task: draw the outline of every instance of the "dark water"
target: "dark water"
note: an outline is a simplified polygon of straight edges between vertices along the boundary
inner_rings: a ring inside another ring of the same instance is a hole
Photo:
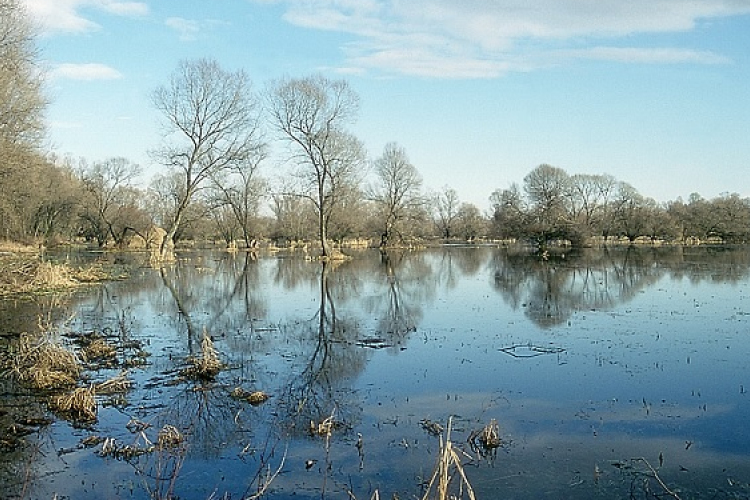
[[[60,419],[27,438],[28,445],[2,457],[7,495],[31,498],[179,498],[183,499],[238,498],[255,493],[263,478],[283,464],[265,498],[371,498],[377,488],[381,498],[420,498],[438,457],[439,439],[424,428],[425,419],[445,427],[452,416],[451,442],[463,452],[464,470],[478,498],[652,498],[670,491],[682,498],[750,498],[750,253],[747,249],[677,248],[601,251],[539,259],[486,247],[441,249],[384,255],[367,251],[336,267],[300,259],[192,252],[166,270],[136,269],[129,281],[109,283],[71,301],[61,332],[103,331],[143,343],[150,355],[147,366],[128,370],[135,387],[122,398],[99,397],[99,422],[82,428]],[[120,446],[144,447],[156,441],[158,430],[169,423],[185,435],[184,447],[125,459],[99,456],[102,445],[85,448],[80,441],[91,435],[112,438]],[[212,384],[186,381],[179,374],[189,356],[198,354],[203,330],[211,335],[227,367]],[[492,420],[498,421],[502,446],[488,454],[472,449],[467,438]],[[272,398],[258,407],[229,397],[233,388],[266,391]],[[335,422],[330,439],[310,434],[310,426],[329,417]],[[103,380],[120,372],[119,368],[90,372],[91,383]],[[6,384],[4,404],[18,404],[17,392]],[[19,304],[3,304],[4,313],[18,319]],[[141,431],[127,425],[134,420],[150,425]]]

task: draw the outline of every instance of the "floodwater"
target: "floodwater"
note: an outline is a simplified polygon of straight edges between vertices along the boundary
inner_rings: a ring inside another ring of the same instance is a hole
[[[252,496],[272,476],[263,498],[373,498],[422,498],[437,462],[441,440],[449,437],[477,499],[605,498],[750,498],[750,251],[746,248],[634,248],[551,256],[546,260],[491,247],[449,247],[413,252],[360,252],[350,261],[327,267],[299,256],[259,256],[198,251],[181,255],[177,265],[160,270],[136,266],[128,280],[108,283],[44,308],[60,308],[57,330],[64,342],[88,331],[147,351],[146,363],[127,370],[133,386],[125,395],[98,396],[98,422],[83,425],[56,418],[25,438],[26,445],[0,452],[1,495],[11,498],[126,499],[171,498],[198,500]],[[195,381],[182,376],[189,359],[200,354],[203,331],[210,335],[225,367],[213,381]],[[7,330],[36,327],[39,304],[3,303],[0,311]],[[44,402],[4,381],[3,411],[23,406],[44,413]],[[147,449],[166,425],[174,426],[184,438],[179,444],[142,454],[106,453],[104,449]],[[494,418],[501,446],[487,450],[475,437]],[[120,373],[122,366],[87,370],[88,383],[100,382]],[[271,395],[257,406],[230,395],[235,388]],[[120,361],[134,353],[121,349]],[[442,438],[431,432],[443,427]]]

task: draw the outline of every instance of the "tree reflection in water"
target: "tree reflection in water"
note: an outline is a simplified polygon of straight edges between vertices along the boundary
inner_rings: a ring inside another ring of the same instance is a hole
[[[653,248],[640,248],[628,247],[624,249],[588,251],[577,253],[552,255],[545,259],[529,255],[525,252],[498,251],[493,254],[491,264],[494,288],[513,309],[523,308],[527,317],[540,327],[548,328],[565,323],[575,311],[609,309],[629,300],[668,274],[678,279],[687,273],[694,280],[716,279],[727,283],[748,275],[747,261],[738,269],[737,265],[728,266],[721,276],[708,276],[700,271],[699,262],[686,264],[685,260],[695,258],[690,249],[679,247]],[[733,256],[741,260],[745,252],[739,252]],[[696,256],[706,255],[705,249],[701,249]]]
[[[503,248],[477,247],[364,254],[344,263],[321,263],[300,258],[197,252],[162,270],[142,269],[129,281],[109,283],[78,299],[73,329],[84,331],[115,328],[118,321],[128,324],[130,338],[145,341],[152,354],[149,365],[130,371],[135,387],[119,404],[102,406],[97,431],[126,445],[142,438],[124,428],[130,418],[150,424],[143,432],[153,442],[163,425],[175,425],[185,436],[184,448],[133,458],[138,477],[122,463],[94,456],[94,451],[77,447],[84,431],[61,425],[50,427],[52,445],[44,445],[45,458],[22,448],[2,469],[47,471],[52,460],[65,478],[52,486],[71,498],[97,498],[72,481],[96,466],[119,481],[145,481],[152,496],[164,496],[170,487],[182,498],[202,500],[212,494],[254,492],[263,471],[277,467],[289,446],[290,459],[277,484],[280,495],[320,496],[321,489],[350,481],[359,497],[369,484],[392,481],[381,493],[397,490],[416,492],[415,474],[432,464],[430,446],[416,420],[423,416],[441,420],[448,411],[461,413],[466,431],[492,410],[484,404],[501,393],[508,403],[498,417],[500,425],[524,430],[525,446],[510,450],[506,460],[519,470],[533,471],[540,463],[525,450],[535,445],[534,438],[550,430],[569,449],[566,432],[581,425],[565,398],[581,397],[611,419],[610,430],[655,432],[656,411],[640,419],[641,405],[627,403],[632,378],[648,379],[649,401],[673,396],[669,378],[695,377],[700,364],[677,363],[682,354],[679,334],[658,341],[639,332],[641,316],[629,316],[627,343],[621,330],[610,336],[599,328],[618,328],[608,314],[591,314],[584,324],[578,311],[617,311],[653,286],[670,287],[670,280],[694,283],[746,283],[750,257],[743,249],[635,248],[550,256],[545,260]],[[182,380],[179,373],[187,357],[196,354],[203,329],[213,336],[226,368],[212,381]],[[497,352],[520,341],[545,342],[552,332],[571,351],[564,366],[542,356],[520,360]],[[257,407],[229,396],[234,388],[266,391],[272,398]],[[311,432],[311,426],[333,416],[336,424],[330,441]],[[669,408],[696,429],[704,420],[691,419],[685,398]],[[544,427],[545,416],[540,413],[530,422],[527,406],[555,410],[552,427]],[[364,435],[368,466],[358,470],[357,432]],[[325,453],[325,463],[305,472],[305,460]],[[4,384],[4,400],[19,405],[17,390]],[[574,390],[554,385],[559,375],[578,381]],[[606,351],[617,363],[600,365],[590,360]],[[481,466],[470,473],[505,483]],[[61,466],[56,448],[75,450],[63,458],[73,466]],[[734,322],[745,321],[746,310],[736,305]],[[611,393],[622,396],[619,402],[599,401]],[[549,485],[568,481],[549,472]],[[391,460],[395,460],[403,476],[396,479]],[[652,379],[654,362],[659,362],[659,377]],[[630,346],[649,345],[647,355]],[[131,496],[142,500],[149,493],[142,491]],[[665,373],[663,352],[671,356]],[[730,351],[722,348],[723,368]],[[558,452],[559,464],[571,457]],[[17,483],[3,491],[18,491]]]

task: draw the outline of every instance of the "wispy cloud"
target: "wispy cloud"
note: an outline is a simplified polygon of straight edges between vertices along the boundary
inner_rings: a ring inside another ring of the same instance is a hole
[[[57,65],[53,68],[50,75],[52,79],[64,79],[84,81],[107,80],[113,80],[122,78],[122,74],[114,68],[103,64],[93,63],[76,64],[72,63],[65,63]]]
[[[750,3],[746,0],[536,0],[532,2],[517,0],[277,0],[287,7],[283,18],[290,23],[304,28],[349,33],[354,40],[344,48],[349,72],[356,67],[372,70],[438,77],[477,78],[494,77],[508,71],[522,71],[549,64],[551,58],[558,57],[563,61],[574,59],[595,59],[631,63],[686,63],[699,64],[728,62],[722,55],[686,47],[669,48],[657,47],[620,48],[632,35],[669,33],[693,30],[700,21],[750,13]],[[575,43],[575,50],[563,50]],[[254,0],[265,4],[270,0]]]
[[[82,33],[98,29],[99,25],[84,15],[83,11],[87,9],[93,9],[119,16],[139,17],[148,15],[149,11],[148,5],[144,2],[116,0],[21,0],[25,5],[28,11],[42,26],[49,33]]]
[[[198,20],[188,19],[180,17],[170,17],[165,20],[165,25],[171,29],[177,32],[181,41],[194,41],[198,39],[202,32],[222,26],[226,26],[228,22],[212,19]]]
[[[192,41],[196,39],[200,30],[200,26],[199,22],[179,17],[171,17],[165,20],[165,24],[170,28],[176,31],[179,35],[180,40],[185,41]]]

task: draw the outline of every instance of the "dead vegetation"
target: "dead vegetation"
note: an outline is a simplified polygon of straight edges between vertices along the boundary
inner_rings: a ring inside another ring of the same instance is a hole
[[[182,375],[189,378],[204,380],[213,380],[222,369],[223,365],[219,358],[218,352],[214,346],[212,339],[204,328],[201,344],[201,351],[200,355],[188,359],[189,366],[182,371]]]
[[[4,364],[6,374],[13,377],[22,384],[32,389],[49,391],[69,388],[75,385],[80,375],[81,369],[80,364],[74,353],[69,350],[56,341],[48,334],[36,334],[21,333],[17,348],[11,350]]]
[[[3,253],[0,257],[0,296],[4,296],[16,294],[38,294],[66,290],[86,284],[116,279],[123,279],[127,275],[120,270],[109,269],[98,263],[81,267],[74,267],[66,263],[55,263],[43,260],[39,254],[35,252],[12,251]]]
[[[105,381],[94,385],[94,387],[96,394],[105,395],[123,394],[129,391],[132,387],[132,382],[127,377],[127,370],[123,370],[120,374]]]
[[[439,500],[460,499],[466,497],[470,500],[475,500],[474,491],[464,471],[461,456],[471,460],[471,457],[453,445],[451,439],[452,417],[448,422],[445,440],[441,434],[439,438],[440,446],[437,462],[424,494],[422,500],[434,499]],[[457,477],[458,481],[454,482]]]
[[[270,397],[268,394],[263,391],[248,391],[239,387],[235,388],[230,394],[232,398],[244,401],[246,401],[252,405],[257,406],[267,401]]]
[[[51,410],[71,419],[80,422],[94,422],[97,418],[97,403],[95,397],[95,392],[93,387],[81,387],[74,389],[71,393],[56,395],[50,397],[49,406]]]
[[[495,419],[491,419],[489,423],[480,430],[475,430],[471,432],[467,440],[471,449],[481,457],[494,457],[498,448],[502,446],[503,442],[500,436],[499,425]]]

